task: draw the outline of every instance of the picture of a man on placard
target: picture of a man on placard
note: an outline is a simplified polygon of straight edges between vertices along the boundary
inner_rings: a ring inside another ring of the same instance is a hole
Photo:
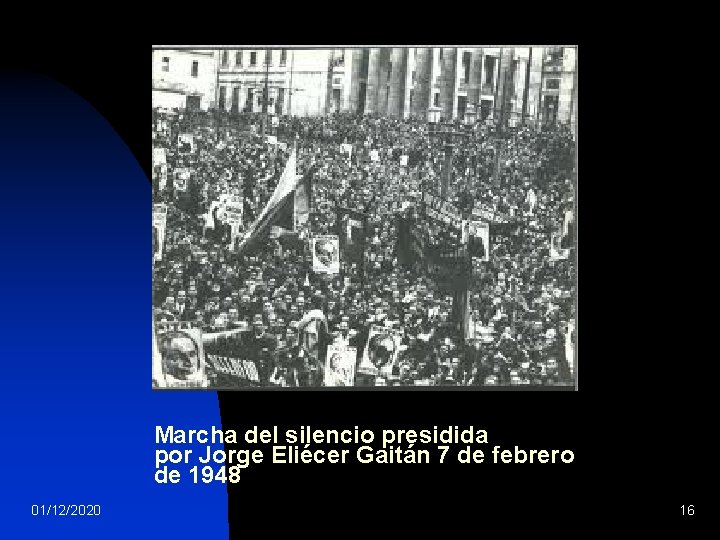
[[[201,368],[201,354],[200,344],[187,332],[180,330],[174,330],[158,335],[158,347],[161,357],[162,373],[165,379],[165,386],[170,388],[174,387],[195,386],[202,386],[205,378]]]
[[[315,247],[315,254],[318,261],[324,266],[329,268],[333,263],[335,259],[336,255],[336,250],[334,244],[329,240],[321,240],[316,242]]]
[[[337,236],[325,236],[312,239],[313,268],[314,272],[329,273],[339,273],[339,249]]]

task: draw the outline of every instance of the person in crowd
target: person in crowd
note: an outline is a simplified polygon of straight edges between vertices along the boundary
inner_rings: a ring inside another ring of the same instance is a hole
[[[154,145],[166,148],[168,182],[154,191],[154,202],[168,205],[162,257],[153,265],[153,305],[165,320],[191,321],[205,333],[230,328],[243,328],[246,356],[257,363],[261,385],[314,386],[322,384],[324,349],[333,339],[351,345],[362,355],[371,325],[391,325],[404,335],[398,358],[397,384],[572,384],[571,370],[565,356],[568,321],[573,320],[576,274],[574,255],[574,139],[567,126],[522,126],[501,130],[493,123],[484,123],[458,147],[455,162],[447,201],[473,220],[490,220],[490,244],[469,246],[474,257],[486,252],[489,260],[478,263],[470,281],[468,305],[475,337],[469,341],[453,319],[453,295],[417,265],[397,260],[398,214],[412,215],[417,229],[427,232],[427,241],[444,247],[457,244],[460,234],[421,213],[418,197],[438,185],[444,163],[441,142],[429,137],[423,120],[341,114],[323,118],[281,116],[273,133],[282,144],[269,144],[247,128],[261,119],[251,114],[238,114],[236,123],[217,129],[219,114],[153,111]],[[229,230],[221,226],[211,233],[207,224],[222,221],[208,212],[224,194],[244,197],[243,228],[247,229],[271,197],[294,145],[298,151],[298,175],[314,167],[309,231],[315,235],[337,234],[337,206],[360,209],[367,218],[364,249],[359,258],[340,252],[340,276],[313,275],[308,242],[284,238],[261,243],[248,254],[230,246]],[[566,258],[551,257],[551,237],[562,238]],[[178,170],[191,171],[184,190],[176,190],[172,180]],[[177,148],[177,133],[191,133],[195,148]],[[496,171],[495,151],[502,156]]]

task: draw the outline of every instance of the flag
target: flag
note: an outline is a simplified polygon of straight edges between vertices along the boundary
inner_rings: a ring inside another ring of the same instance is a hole
[[[309,173],[302,178],[302,179],[297,185],[294,193],[293,202],[294,206],[293,211],[293,231],[299,232],[308,227],[311,201],[311,189],[312,187]]]
[[[563,226],[561,240],[561,248],[566,249],[571,248],[574,242],[574,214],[572,210],[566,210],[564,217]]]
[[[296,204],[301,205],[304,199],[305,207],[298,209],[298,215],[309,213],[310,181],[311,170],[304,176],[296,175],[296,150],[293,150],[279,181],[271,197],[256,220],[252,223],[240,244],[239,249],[241,251],[249,246],[258,239],[265,236],[273,225],[288,229],[293,229],[295,225]],[[303,183],[302,194],[296,197],[296,191],[301,183]]]

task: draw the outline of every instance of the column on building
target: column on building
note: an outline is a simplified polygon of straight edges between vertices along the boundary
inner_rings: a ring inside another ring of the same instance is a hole
[[[574,83],[575,59],[576,49],[573,47],[563,47],[562,74],[560,84],[558,103],[558,121],[562,123],[569,123],[571,114],[573,97]]]
[[[369,58],[367,76],[365,111],[366,114],[373,113],[378,111],[377,95],[378,91],[380,69],[381,53],[381,49],[377,48],[370,48],[369,53]]]
[[[462,51],[464,50],[457,47],[452,50],[452,60],[453,65],[450,80],[452,80],[452,102],[451,119],[459,119],[459,94],[461,73]]]
[[[498,76],[498,64],[499,48],[483,48],[480,50],[481,58],[481,68],[479,88],[481,110],[485,114],[493,114],[496,107],[496,92]]]
[[[440,89],[440,106],[442,110],[441,116],[446,119],[454,118],[455,100],[455,93],[454,89],[455,83],[455,56],[453,48],[442,48],[443,54],[440,63],[440,71],[438,79],[438,85]]]
[[[401,113],[402,119],[407,119],[412,113],[411,108],[410,97],[413,86],[412,74],[415,70],[415,48],[406,48],[404,56],[405,57],[403,74],[403,87]],[[412,97],[416,97],[414,93]]]
[[[361,84],[366,82],[367,74],[362,72],[364,49],[359,48],[357,49],[348,49],[351,51],[352,63],[351,69],[347,71],[350,73],[349,98],[348,109],[353,112],[359,112],[359,106],[360,90]]]
[[[392,48],[381,48],[378,58],[377,67],[377,82],[376,103],[375,112],[385,115],[388,115],[389,100],[388,102],[389,94],[388,82],[389,80],[389,69],[392,69],[391,58]]]
[[[428,108],[434,106],[441,106],[440,99],[440,93],[438,85],[438,80],[440,71],[439,66],[440,48],[434,46],[430,51],[429,68],[430,66],[428,82]],[[436,95],[438,96],[436,101]]]
[[[344,68],[343,87],[341,101],[341,111],[353,111],[356,109],[352,107],[351,98],[351,88],[355,66],[353,51],[353,49],[344,49]]]
[[[411,114],[422,118],[426,118],[428,108],[431,104],[430,74],[432,62],[432,48],[417,48],[414,57],[415,84],[412,88],[411,110]]]
[[[505,47],[501,49],[500,58],[500,63],[497,76],[499,77],[497,95],[496,99],[497,107],[500,112],[501,116],[500,120],[506,123],[511,114],[511,98],[513,94],[513,89],[509,77],[512,67],[512,61],[514,54],[514,49],[510,47]]]
[[[542,67],[545,51],[543,47],[532,47],[532,58],[530,64],[530,81],[528,95],[527,116],[528,114],[527,123],[534,125],[539,116],[542,90]]]
[[[405,98],[407,54],[409,48],[391,48],[389,56],[389,61],[392,68],[390,78],[387,82],[387,88],[389,93],[387,101],[388,105],[387,114],[393,116],[403,116]]]

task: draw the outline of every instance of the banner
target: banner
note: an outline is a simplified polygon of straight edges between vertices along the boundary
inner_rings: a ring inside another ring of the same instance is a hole
[[[178,148],[181,153],[195,153],[195,145],[194,138],[192,133],[182,133],[178,135]]]
[[[207,377],[203,347],[202,333],[200,329],[193,327],[193,322],[175,322],[156,322],[154,332],[156,341],[153,353],[153,373],[157,374],[154,383],[160,388],[205,388],[209,386],[209,381]]]
[[[567,210],[564,216],[563,223],[562,234],[560,242],[560,247],[563,249],[571,249],[574,245],[574,231],[575,227],[574,212],[571,210]]]
[[[244,197],[237,195],[229,195],[225,198],[224,205],[224,210],[225,222],[231,224],[242,224],[244,204]],[[223,208],[221,206],[221,212],[223,212]]]
[[[357,369],[358,373],[377,377],[390,378],[395,376],[402,337],[402,331],[377,325],[372,325],[369,332],[367,342],[363,354],[361,362]]]
[[[570,249],[561,249],[562,237],[562,233],[558,232],[551,235],[550,250],[550,260],[567,260],[569,257]]]
[[[366,219],[365,215],[357,211],[339,207],[337,209],[336,223],[340,249],[346,260],[354,261],[360,263],[362,272],[362,263],[364,260],[364,256],[366,237]]]
[[[347,143],[340,144],[340,148],[341,152],[347,154],[349,158],[352,158],[352,152],[353,148],[351,144]]]
[[[189,179],[190,179],[190,171],[186,168],[180,168],[175,171],[174,183],[173,183],[175,191],[180,191],[184,192],[187,191]]]
[[[374,149],[370,151],[370,160],[373,162],[378,162],[379,160],[379,155],[378,151]]]
[[[207,367],[218,375],[218,381],[212,386],[225,386],[227,383],[227,377],[232,377],[244,381],[259,383],[259,375],[256,364],[250,360],[217,355],[206,355]]]
[[[489,224],[482,221],[473,221],[465,220],[463,223],[462,242],[468,245],[468,252],[473,264],[473,269],[482,261],[486,262],[490,260],[490,239]]]
[[[152,162],[153,170],[158,179],[158,189],[161,191],[165,189],[167,182],[167,170],[166,149],[164,148],[153,147],[153,153]]]
[[[334,387],[353,386],[355,381],[355,375],[357,356],[356,348],[338,344],[330,344],[327,350],[327,360],[325,365],[324,382],[324,386],[329,387]]]
[[[571,377],[574,379],[575,371],[575,345],[576,341],[575,334],[575,320],[571,319],[568,323],[568,325],[565,337],[565,355]]]
[[[153,207],[153,230],[152,234],[153,256],[153,260],[162,260],[163,251],[166,229],[167,209],[167,205],[163,204],[155,204]]]
[[[338,274],[340,270],[339,252],[339,240],[337,235],[321,235],[310,238],[311,245],[312,261],[313,270],[317,273]]]

